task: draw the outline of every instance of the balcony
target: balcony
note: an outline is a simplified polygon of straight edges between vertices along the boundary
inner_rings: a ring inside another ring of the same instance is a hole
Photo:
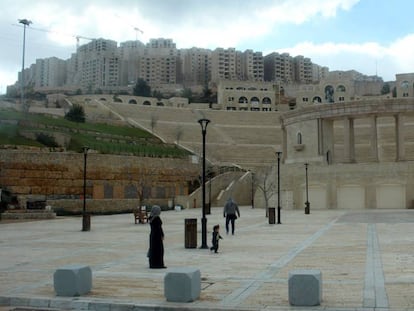
[[[299,152],[304,150],[305,146],[304,144],[296,144],[295,146],[294,144],[294,149]]]

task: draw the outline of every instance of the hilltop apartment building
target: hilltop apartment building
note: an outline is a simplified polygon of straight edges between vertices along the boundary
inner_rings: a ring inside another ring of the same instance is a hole
[[[70,90],[81,89],[86,92],[125,90],[134,85],[139,78],[143,79],[154,89],[169,89],[174,90],[190,87],[199,90],[206,86],[215,87],[223,80],[235,81],[270,82],[281,82],[287,84],[295,84],[310,83],[317,81],[327,69],[312,63],[310,59],[302,56],[293,57],[286,53],[282,54],[274,53],[264,56],[261,52],[248,49],[243,52],[232,48],[218,48],[214,50],[204,49],[194,47],[189,49],[178,49],[172,39],[151,39],[146,45],[139,40],[123,42],[118,46],[116,41],[100,38],[79,47],[68,60],[62,60],[55,57],[37,60],[33,65],[23,71],[26,86],[33,86],[37,90],[66,89]],[[19,82],[23,73],[19,72]]]

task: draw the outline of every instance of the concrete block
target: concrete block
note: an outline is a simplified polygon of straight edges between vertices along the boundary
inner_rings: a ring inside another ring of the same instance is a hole
[[[288,286],[289,298],[289,304],[296,306],[316,306],[321,304],[322,298],[322,274],[320,270],[294,270],[289,272]]]
[[[164,278],[164,294],[167,300],[173,302],[191,302],[199,298],[201,290],[201,277],[200,270],[196,268],[188,267],[183,267],[179,268],[174,268],[168,271]]]
[[[79,296],[87,293],[91,291],[92,287],[92,272],[90,266],[76,265],[69,265],[57,269],[54,274],[54,288],[57,296]]]

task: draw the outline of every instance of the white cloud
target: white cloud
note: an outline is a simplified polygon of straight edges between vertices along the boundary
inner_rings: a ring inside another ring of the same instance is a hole
[[[5,94],[7,89],[7,86],[13,84],[17,79],[17,72],[8,71],[2,70],[0,70],[0,94]]]
[[[254,46],[249,46],[249,42],[269,40],[267,36],[277,33],[282,26],[302,24],[319,19],[335,18],[339,11],[349,11],[361,0],[263,0],[258,4],[249,0],[232,0],[224,1],[212,0],[206,5],[204,1],[186,0],[120,0],[115,3],[109,0],[91,0],[86,2],[75,0],[69,2],[61,0],[52,1],[40,0],[35,1],[21,0],[17,1],[4,0],[0,17],[4,29],[7,22],[16,23],[18,18],[28,18],[33,21],[32,30],[29,34],[30,39],[38,37],[40,42],[28,42],[27,66],[31,57],[44,57],[65,55],[57,48],[64,45],[68,55],[75,50],[76,36],[111,39],[120,42],[138,39],[145,43],[151,38],[165,37],[173,39],[178,48],[201,47],[213,49],[217,47],[237,47],[242,45],[255,50],[262,50],[265,55],[270,52]],[[414,51],[414,35],[408,35],[387,45],[382,45],[376,42],[354,43],[335,43],[329,42],[317,44],[310,41],[299,43],[292,47],[279,51],[288,52],[292,55],[303,55],[311,58],[313,62],[330,67],[331,70],[339,69],[344,70],[355,69],[363,73],[383,75],[385,79],[393,79],[395,73],[414,71],[414,60],[410,59]],[[14,83],[21,64],[20,48],[16,46],[16,40],[20,45],[21,31],[17,29],[16,34],[8,39],[8,47],[14,51],[13,59],[5,59],[10,69],[13,62],[16,71],[12,80],[5,80],[10,73],[0,73],[0,85]],[[16,12],[21,12],[21,7],[25,7],[24,16],[16,16]],[[34,28],[49,30],[41,35]],[[135,26],[145,32],[142,34],[134,30]],[[80,39],[81,45],[88,42],[84,39]],[[276,42],[280,46],[284,42]],[[4,64],[0,68],[6,69]]]
[[[291,1],[283,1],[282,3],[278,3],[273,6],[263,8],[257,12],[257,17],[268,23],[270,22],[274,24],[283,23],[288,23],[301,24],[312,19],[316,16],[320,16],[325,18],[334,17],[338,10],[348,10],[352,8],[352,6],[359,2],[359,0],[295,0]]]
[[[397,40],[389,45],[387,49],[387,55],[394,63],[396,68],[399,69],[399,73],[414,72],[414,57],[413,59],[414,51],[414,33],[406,36]]]
[[[168,37],[177,42],[179,47],[225,47],[236,46],[241,42],[254,38],[264,36],[277,30],[277,26],[288,23],[300,24],[319,16],[326,18],[334,17],[338,10],[348,10],[360,0],[290,0],[278,1],[264,0],[260,6],[247,0],[229,1],[211,1],[208,6],[203,2],[199,2],[188,0],[172,1],[154,0],[150,2],[121,1],[120,5],[106,5],[101,1],[89,1],[86,5],[82,6],[84,2],[72,1],[70,5],[59,5],[59,2],[42,1],[30,2],[25,12],[34,23],[32,26],[51,30],[49,36],[50,40],[66,46],[73,44],[73,37],[77,35],[93,38],[105,38],[114,40],[118,42],[135,39],[137,34],[133,28],[137,27],[144,31],[143,35],[139,34],[138,38],[144,41],[156,37]]]
[[[294,56],[301,55],[311,58],[313,62],[324,66],[328,66],[331,70],[347,70],[354,69],[368,75],[372,75],[377,74],[387,80],[395,80],[395,74],[409,72],[414,72],[414,60],[412,56],[414,53],[414,33],[401,38],[399,38],[387,45],[381,45],[375,42],[355,43],[335,43],[329,42],[321,44],[317,44],[310,42],[303,42],[298,44],[291,48],[276,50],[280,53],[286,52]]]
[[[189,47],[193,46],[204,47],[234,47],[242,43],[258,37],[263,37],[277,31],[278,25],[293,24],[302,24],[320,15],[325,18],[334,17],[338,10],[348,10],[360,0],[289,0],[287,1],[272,1],[263,4],[260,8],[254,7],[249,10],[247,6],[242,9],[232,8],[228,10],[223,10],[219,12],[209,12],[209,8],[205,7],[206,12],[200,13],[195,12],[193,17],[189,16],[187,21],[182,24],[178,20],[179,28],[171,27],[164,29],[165,33],[169,33],[172,38],[179,43],[179,47]]]

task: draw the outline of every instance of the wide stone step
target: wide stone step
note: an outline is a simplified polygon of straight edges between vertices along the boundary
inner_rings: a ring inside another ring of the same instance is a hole
[[[6,220],[13,220],[32,219],[51,219],[56,218],[56,214],[52,211],[46,210],[8,210],[1,214],[1,219]]]

